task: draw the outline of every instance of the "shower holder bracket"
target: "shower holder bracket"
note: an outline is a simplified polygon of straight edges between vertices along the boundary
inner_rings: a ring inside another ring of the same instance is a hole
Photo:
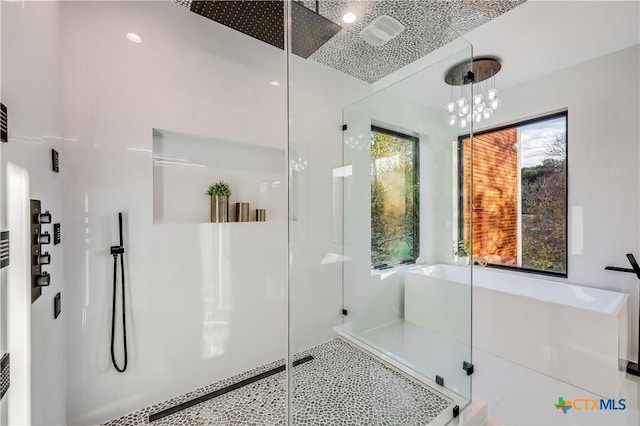
[[[343,316],[347,316],[348,314],[348,313],[347,309],[342,309],[342,314]]]
[[[111,246],[110,249],[110,254],[112,255],[123,254],[124,252],[124,247],[120,246]]]
[[[463,370],[465,370],[468,377],[474,373],[474,366],[473,364],[466,361],[464,361],[463,364]]]

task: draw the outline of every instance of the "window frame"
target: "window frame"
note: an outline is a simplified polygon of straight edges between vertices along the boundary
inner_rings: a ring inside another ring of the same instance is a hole
[[[371,268],[375,270],[391,268],[398,265],[410,264],[414,264],[419,256],[420,244],[420,176],[419,147],[420,141],[419,137],[371,124],[370,131],[384,134],[411,141],[413,146],[412,156],[413,164],[413,216],[412,220],[413,242],[413,255],[412,259],[408,259],[399,263],[394,264],[386,262],[373,265],[372,260],[372,251],[370,256]],[[371,180],[369,185],[371,189]]]
[[[491,268],[513,271],[562,278],[568,278],[569,265],[568,238],[569,221],[568,212],[569,186],[569,159],[568,155],[569,151],[569,131],[568,126],[569,118],[568,109],[545,114],[486,129],[481,131],[464,134],[458,137],[457,149],[458,151],[457,156],[458,162],[457,169],[458,185],[458,204],[457,208],[458,216],[458,240],[464,233],[464,211],[463,188],[464,184],[463,165],[463,141],[466,139],[484,135],[486,134],[533,124],[557,118],[564,117],[565,121],[565,205],[564,213],[565,221],[565,272],[559,272],[543,270],[507,265],[487,263],[485,266]],[[471,219],[471,239],[473,242],[473,222]],[[473,181],[470,188],[473,192]],[[522,239],[522,234],[517,236]]]

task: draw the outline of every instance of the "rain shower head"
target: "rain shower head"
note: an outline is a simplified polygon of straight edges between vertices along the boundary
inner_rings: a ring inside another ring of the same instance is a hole
[[[267,1],[238,0],[234,1],[199,1],[193,0],[190,6],[191,11],[212,20],[279,48],[284,50],[284,4],[283,0]],[[292,52],[306,59],[342,29],[339,25],[297,2],[291,2]]]

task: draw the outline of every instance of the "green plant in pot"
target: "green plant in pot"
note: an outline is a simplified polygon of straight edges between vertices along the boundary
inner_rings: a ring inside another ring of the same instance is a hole
[[[471,251],[467,245],[466,240],[463,239],[458,241],[454,251],[454,255],[456,256],[456,264],[468,264]]]
[[[228,222],[228,215],[229,197],[231,194],[229,184],[223,181],[219,181],[210,185],[206,193],[211,197],[211,222],[219,223]]]

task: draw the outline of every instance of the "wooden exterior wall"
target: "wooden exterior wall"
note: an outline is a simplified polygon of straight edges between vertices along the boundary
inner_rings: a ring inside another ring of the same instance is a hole
[[[482,258],[489,256],[491,263],[518,265],[518,175],[517,128],[513,128],[473,137],[473,241],[472,256]],[[469,200],[468,196],[470,188],[471,172],[469,139],[464,139],[463,144],[463,200]],[[469,242],[469,229],[470,209],[469,203],[465,201],[463,211],[463,233],[465,240]]]

